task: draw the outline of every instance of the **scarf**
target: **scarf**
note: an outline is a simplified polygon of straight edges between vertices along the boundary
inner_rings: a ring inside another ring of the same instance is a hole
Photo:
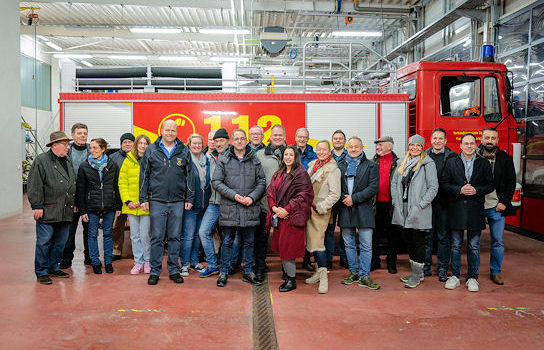
[[[409,157],[406,162],[405,165],[403,177],[402,176],[401,182],[403,186],[403,200],[406,200],[408,195],[409,186],[414,173],[412,170],[416,164],[417,164],[420,159],[419,155],[418,157]]]
[[[346,155],[345,160],[348,164],[348,167],[346,173],[347,178],[351,176],[355,177],[356,175],[356,171],[357,167],[360,163],[361,160],[363,156],[362,152],[360,155],[355,158],[353,158],[348,155]]]
[[[492,169],[493,175],[494,173],[496,158],[496,156],[498,148],[497,149],[496,145],[490,153],[485,147],[482,147],[482,149],[478,148],[476,152],[480,156],[488,160],[490,163]]]
[[[200,158],[197,158],[191,151],[191,156],[193,164],[195,164],[198,174],[200,180],[200,184],[201,190],[204,190],[206,186],[206,173],[205,169],[206,165],[206,157],[201,155],[200,153]]]
[[[328,163],[329,163],[332,158],[332,155],[329,155],[326,159],[322,160],[322,161],[318,159],[314,164],[312,170],[314,175],[320,168],[321,168]]]
[[[97,170],[99,174],[100,180],[102,181],[103,176],[103,172],[107,165],[108,160],[108,156],[104,153],[100,159],[96,159],[91,156],[90,154],[88,157],[88,161],[91,167]]]
[[[265,150],[265,154],[268,155],[273,155],[277,157],[279,159],[281,159],[282,154],[286,147],[285,143],[277,147],[273,146],[272,143],[270,143],[266,146]]]

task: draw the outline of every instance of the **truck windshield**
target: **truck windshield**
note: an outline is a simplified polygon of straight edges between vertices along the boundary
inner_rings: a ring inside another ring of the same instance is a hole
[[[480,108],[481,104],[480,91],[480,77],[463,76],[447,76],[441,78],[441,113],[443,116],[458,117],[476,117],[480,116]]]

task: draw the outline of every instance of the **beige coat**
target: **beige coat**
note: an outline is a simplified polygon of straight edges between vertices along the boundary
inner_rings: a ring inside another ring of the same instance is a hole
[[[321,168],[314,174],[312,170],[315,160],[309,163],[308,170],[313,185],[314,193],[314,199],[313,203],[316,209],[312,209],[312,214],[306,226],[306,249],[310,252],[325,250],[324,243],[325,232],[329,223],[332,209],[335,203],[339,200],[341,191],[341,173],[334,159]]]

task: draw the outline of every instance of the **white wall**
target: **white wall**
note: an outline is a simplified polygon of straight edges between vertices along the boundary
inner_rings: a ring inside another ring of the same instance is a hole
[[[2,53],[0,57],[0,75],[5,83],[0,85],[0,136],[0,149],[2,149],[2,170],[0,174],[0,219],[21,213],[22,209],[21,153],[15,150],[21,149],[21,137],[20,114],[21,110],[20,63],[20,38],[19,15],[19,1],[0,1],[0,41],[2,45]]]

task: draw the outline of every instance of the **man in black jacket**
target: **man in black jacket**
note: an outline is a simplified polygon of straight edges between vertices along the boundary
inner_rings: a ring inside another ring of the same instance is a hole
[[[60,270],[59,265],[69,232],[74,210],[74,203],[76,188],[76,177],[70,160],[67,154],[70,147],[69,139],[61,130],[51,133],[47,147],[51,147],[50,151],[38,155],[34,161],[30,170],[28,181],[28,199],[33,210],[33,216],[37,223],[36,228],[35,271],[38,282],[42,284],[53,284],[49,276],[68,278],[69,274]]]
[[[479,292],[478,278],[480,261],[480,240],[481,232],[485,227],[485,213],[484,209],[485,195],[493,191],[493,175],[488,161],[476,154],[476,137],[470,133],[461,136],[461,147],[462,151],[458,157],[451,158],[447,161],[440,181],[440,185],[448,196],[450,204],[448,208],[449,220],[449,226],[451,230],[451,260],[452,276],[447,279],[445,289],[455,289],[460,285],[461,249],[465,229],[467,233],[467,254],[468,266],[466,286],[470,292]]]
[[[512,157],[497,147],[499,136],[498,131],[494,128],[490,127],[483,130],[481,143],[478,149],[478,153],[483,157],[489,160],[493,171],[495,190],[489,194],[485,196],[485,207],[486,215],[490,230],[491,240],[490,271],[490,279],[496,284],[501,285],[505,284],[500,274],[504,252],[503,235],[505,224],[505,216],[514,215],[516,210],[512,207],[511,201],[515,190],[516,182],[516,175]]]
[[[150,224],[151,242],[150,259],[151,271],[148,280],[149,285],[157,285],[162,268],[162,260],[165,231],[168,236],[168,255],[167,264],[170,279],[177,283],[183,283],[179,261],[180,243],[182,228],[182,222],[184,210],[190,210],[193,205],[195,196],[192,172],[192,162],[189,150],[177,137],[177,123],[172,120],[166,120],[161,127],[161,136],[147,148],[141,160],[140,179],[140,201],[142,209],[150,212]]]
[[[432,203],[433,222],[431,231],[426,234],[425,241],[425,257],[424,276],[432,276],[431,268],[432,262],[433,239],[436,234],[437,244],[438,278],[440,282],[445,282],[448,278],[447,272],[450,259],[450,232],[448,226],[448,211],[447,213],[448,201],[447,196],[441,188]],[[431,145],[433,146],[425,151],[433,160],[437,169],[438,180],[441,176],[445,165],[448,159],[458,156],[446,146],[447,139],[445,130],[441,128],[436,128],[431,135]]]
[[[245,131],[241,129],[235,129],[232,135],[232,144],[223,155],[218,158],[212,181],[212,186],[220,195],[220,212],[219,223],[224,233],[224,238],[221,248],[221,269],[217,283],[217,287],[223,287],[227,284],[229,269],[232,258],[232,246],[235,236],[243,237],[243,271],[242,281],[254,285],[262,285],[261,279],[256,277],[252,270],[255,228],[260,224],[260,205],[259,201],[265,193],[266,185],[266,178],[261,163],[257,158],[248,143]]]

